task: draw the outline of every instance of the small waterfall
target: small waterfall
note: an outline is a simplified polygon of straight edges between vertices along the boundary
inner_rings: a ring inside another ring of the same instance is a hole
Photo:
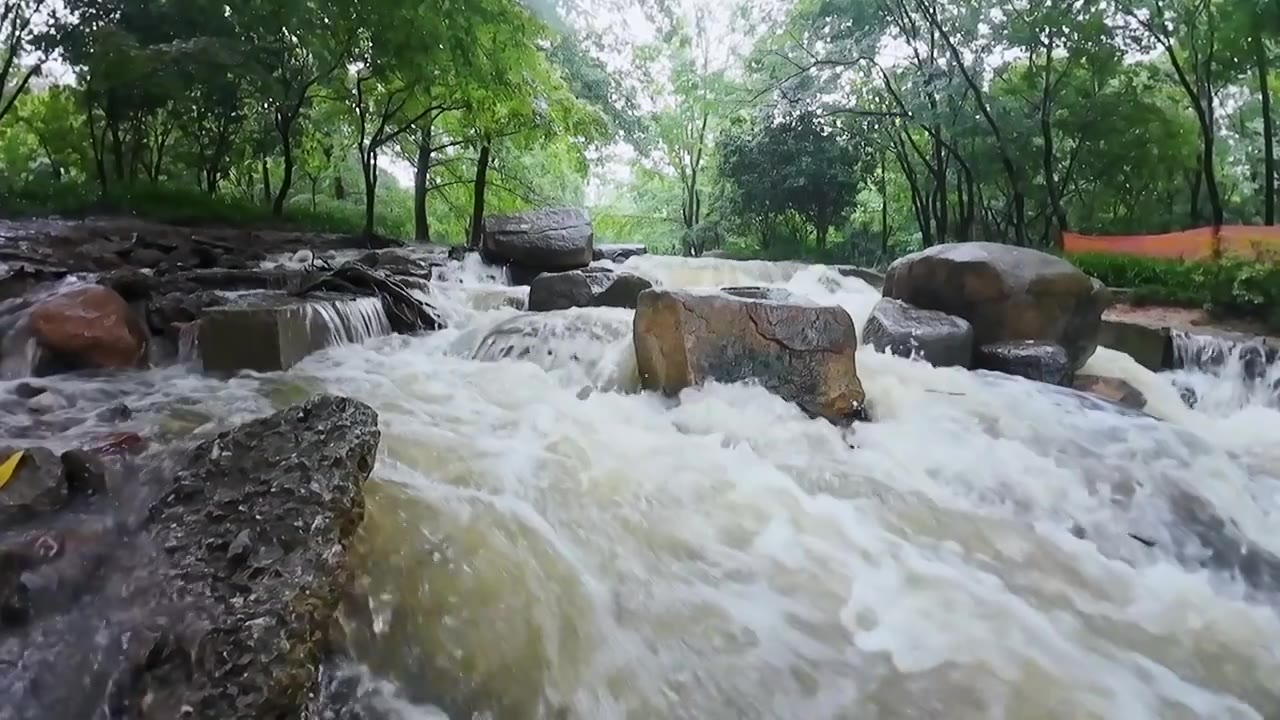
[[[1262,337],[1208,335],[1177,332],[1173,335],[1175,370],[1171,375],[1187,402],[1198,410],[1217,415],[1229,414],[1251,406],[1280,408],[1280,348]]]
[[[307,303],[309,325],[313,333],[325,333],[334,341],[330,344],[359,344],[374,338],[392,334],[391,328],[380,299],[375,297],[368,297],[351,300],[321,301]]]
[[[179,332],[178,353],[178,365],[193,365],[198,363],[200,359],[199,344],[199,321],[184,324]]]

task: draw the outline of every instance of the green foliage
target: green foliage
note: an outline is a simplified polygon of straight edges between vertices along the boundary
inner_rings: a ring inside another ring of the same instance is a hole
[[[762,122],[737,124],[722,138],[719,153],[719,172],[727,197],[726,204],[738,218],[745,220],[759,236],[761,248],[767,252],[775,242],[784,217],[790,214],[803,218],[813,231],[817,247],[824,250],[830,228],[843,219],[856,197],[862,178],[862,152],[859,146],[822,125],[812,112],[775,118],[765,118]]]
[[[0,55],[6,76],[0,80],[0,202],[5,212],[113,210],[201,222],[300,222],[320,229],[349,228],[353,214],[365,216],[364,230],[402,237],[426,237],[429,222],[440,225],[442,240],[458,242],[468,233],[474,211],[506,211],[540,204],[581,203],[584,192],[587,152],[622,124],[616,85],[601,87],[602,67],[586,53],[589,35],[558,34],[520,3],[498,0],[357,3],[349,0],[190,0],[157,3],[134,0],[62,0],[36,27],[26,22],[39,0],[1,0],[6,13]],[[27,87],[46,55],[56,53],[75,75],[72,83]],[[481,146],[492,152],[488,193],[477,160]],[[388,173],[392,155],[411,167],[413,188],[400,187],[403,165]]]
[[[1190,262],[1132,257],[1088,254],[1072,256],[1071,261],[1085,272],[1111,287],[1133,289],[1135,302],[1141,304],[1162,304],[1190,307],[1205,307],[1220,313],[1249,316],[1270,320],[1280,306],[1280,264],[1226,259],[1213,262]]]
[[[362,211],[357,205],[327,199],[320,200],[315,208],[300,202],[289,205],[283,217],[273,217],[270,207],[229,196],[212,196],[193,188],[141,185],[103,199],[93,186],[64,183],[55,186],[28,189],[5,195],[0,204],[0,215],[11,217],[45,216],[82,217],[106,212],[137,216],[161,222],[195,226],[270,227],[332,233],[359,234],[363,226]],[[385,235],[403,237],[412,232],[412,220],[407,211],[407,202],[401,202],[397,208],[393,202],[378,218],[378,232]]]

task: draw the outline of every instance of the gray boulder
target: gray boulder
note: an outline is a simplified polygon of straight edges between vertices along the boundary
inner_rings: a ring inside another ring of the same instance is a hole
[[[968,368],[972,366],[974,350],[974,330],[968,322],[942,312],[917,308],[896,299],[885,298],[876,305],[864,328],[862,340],[864,344],[903,357],[916,357],[939,367],[955,366]]]
[[[362,486],[373,468],[379,437],[376,413],[366,405],[344,398],[324,396],[209,438],[192,449],[175,474],[167,462],[133,474],[117,501],[130,517],[126,524],[94,516],[101,500],[87,499],[84,513],[0,535],[0,668],[1,717],[18,719],[111,717],[128,718],[299,718],[319,686],[320,668],[336,650],[335,633],[340,599],[352,581],[347,552],[364,513]]]
[[[573,271],[561,273],[544,274],[531,281],[528,307],[529,311],[546,311],[561,310],[576,307],[608,307],[635,308],[640,293],[652,287],[652,283],[645,279],[629,273],[617,273],[610,271]]]
[[[62,462],[56,454],[46,448],[36,447],[18,448],[0,448],[0,462],[4,462],[20,449],[24,453],[12,476],[0,489],[0,517],[20,513],[39,513],[57,510],[66,504],[69,495]]]
[[[481,247],[481,253],[489,263],[513,263],[533,270],[562,271],[584,268],[591,263],[593,256],[593,231],[590,220],[585,211],[577,209],[545,209],[524,213],[486,218]]]
[[[976,353],[975,364],[977,368],[1021,377],[1053,385],[1071,386],[1073,373],[1066,351],[1060,346],[1032,341],[1011,341],[981,346]]]
[[[978,346],[1017,340],[1032,340],[1059,345],[1066,351],[1071,371],[1081,368],[1096,350],[1102,314],[1111,301],[1107,288],[1061,258],[1026,248],[988,243],[960,243],[936,246],[897,260],[886,274],[884,294],[917,307],[945,312],[971,322]]]
[[[165,652],[190,670],[185,676],[172,673],[172,668],[148,663],[131,669],[121,680],[126,702],[141,703],[145,696],[174,707],[191,706],[195,718],[297,717],[317,682],[317,667],[329,651],[341,593],[349,579],[346,551],[364,515],[362,487],[372,470],[380,437],[376,413],[364,403],[341,397],[321,396],[271,416],[246,424],[200,444],[168,493],[151,507],[151,538],[168,559],[165,574],[189,611],[184,634],[168,636]]]

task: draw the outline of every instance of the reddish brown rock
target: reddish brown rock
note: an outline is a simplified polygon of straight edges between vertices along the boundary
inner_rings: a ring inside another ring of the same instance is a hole
[[[33,307],[30,318],[33,334],[42,347],[66,363],[78,368],[120,369],[138,367],[144,358],[145,334],[132,319],[126,301],[112,289],[95,285],[77,287],[45,300]]]

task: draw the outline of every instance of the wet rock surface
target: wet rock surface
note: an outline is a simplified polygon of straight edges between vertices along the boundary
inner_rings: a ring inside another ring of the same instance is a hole
[[[921,308],[941,311],[971,322],[978,346],[1007,341],[1032,340],[1057,344],[1066,351],[1071,370],[1080,369],[1096,350],[1102,314],[1111,301],[1108,290],[1065,260],[1030,249],[990,243],[961,243],[936,246],[900,259],[888,269],[883,294]]]
[[[318,669],[331,651],[335,616],[347,579],[346,548],[363,516],[362,486],[372,470],[379,438],[376,414],[364,404],[341,397],[323,396],[209,438],[190,451],[136,473],[124,487],[137,495],[88,495],[55,520],[0,525],[0,667],[1,718],[231,718],[298,717],[316,688]],[[107,466],[99,456],[64,455],[63,463],[78,478],[94,477]]]
[[[1129,355],[1142,366],[1154,372],[1172,368],[1174,360],[1171,334],[1167,328],[1157,328],[1135,323],[1112,320],[1104,320],[1101,326],[1099,338],[1100,345]]]
[[[146,334],[132,316],[128,305],[119,294],[108,288],[96,285],[84,285],[69,289],[39,302],[33,306],[30,316],[32,334],[43,349],[56,359],[56,364],[73,369],[125,369],[140,366],[144,356]]]
[[[617,273],[610,271],[573,271],[569,272],[543,274],[530,283],[528,309],[532,311],[546,311],[561,310],[576,307],[606,307],[635,308],[641,292],[654,287],[650,281],[629,273]]]
[[[502,264],[512,263],[531,270],[550,271],[567,271],[585,267],[593,261],[593,232],[590,220],[585,211],[577,209],[544,209],[524,213],[486,218],[481,249],[482,255],[491,262]]]
[[[643,387],[673,395],[709,380],[727,383],[754,381],[813,415],[841,424],[863,417],[865,396],[853,361],[858,341],[852,320],[843,308],[814,305],[781,290],[762,288],[730,288],[715,294],[653,289],[641,293],[634,323],[635,348]]]
[[[616,263],[621,263],[632,257],[649,254],[646,246],[638,244],[598,244],[593,248],[593,261],[608,261]]]
[[[21,450],[22,456],[8,481],[0,489],[0,523],[6,513],[12,516],[16,514],[29,515],[50,512],[61,508],[66,504],[69,494],[62,461],[55,453],[43,447],[30,447],[24,448],[6,447],[0,449],[0,462],[4,462]]]
[[[379,238],[366,238],[347,235],[274,230],[207,227],[187,227],[150,222],[131,218],[107,217],[79,220],[42,219],[30,220],[0,220],[0,261],[12,271],[23,266],[30,272],[44,271],[58,277],[71,273],[104,272],[128,267],[149,268],[170,272],[203,268],[235,269],[259,262],[269,255],[291,253],[306,249],[315,252],[352,248],[372,249],[396,246],[394,242]]]
[[[975,364],[977,368],[1025,378],[1053,385],[1066,386],[1071,385],[1072,371],[1066,351],[1059,346],[1032,341],[1014,341],[984,345],[976,351]]]
[[[1121,406],[1135,410],[1143,410],[1147,404],[1147,400],[1143,393],[1126,381],[1118,378],[1104,377],[1092,375],[1077,375],[1074,379],[1072,386],[1076,390],[1097,396]]]
[[[863,343],[902,357],[916,357],[939,367],[951,366],[972,367],[974,351],[974,334],[972,326],[965,320],[937,311],[919,309],[898,300],[886,297],[876,305],[863,331]]]

